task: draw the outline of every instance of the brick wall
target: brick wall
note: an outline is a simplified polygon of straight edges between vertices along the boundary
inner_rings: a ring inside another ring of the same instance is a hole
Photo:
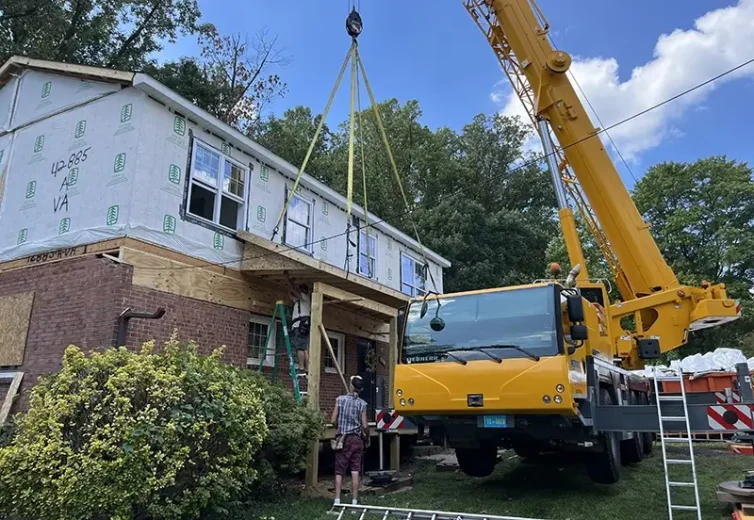
[[[113,346],[116,340],[118,315],[129,306],[135,311],[152,313],[159,307],[165,307],[165,315],[159,320],[131,319],[126,343],[129,348],[138,348],[144,341],[155,339],[158,343],[169,338],[175,328],[181,340],[195,339],[204,354],[225,344],[224,361],[239,367],[246,367],[249,323],[249,312],[132,285],[132,266],[93,256],[0,273],[0,296],[29,291],[35,292],[24,362],[19,369],[26,372],[21,396],[14,405],[13,411],[24,410],[28,405],[28,392],[39,376],[58,370],[66,346],[74,344],[86,350]],[[325,416],[329,416],[336,397],[344,392],[339,375],[325,371],[323,358],[320,400],[320,408]],[[347,378],[358,372],[358,337],[346,334],[344,371]],[[278,343],[279,359],[278,380],[292,388],[284,345],[281,339]],[[378,355],[387,361],[387,344],[378,343]],[[378,363],[377,373],[387,375],[389,368]],[[0,402],[4,397],[7,385],[1,385]],[[265,366],[264,371],[269,376],[273,369]]]
[[[0,296],[29,291],[35,292],[23,365],[19,369],[25,373],[21,396],[15,404],[13,410],[25,409],[28,404],[28,391],[40,376],[58,370],[66,347],[72,343],[87,350],[111,345],[115,337],[116,321],[116,303],[121,289],[130,283],[130,273],[121,265],[106,259],[87,257],[0,273]],[[7,385],[0,386],[0,399],[4,399]]]

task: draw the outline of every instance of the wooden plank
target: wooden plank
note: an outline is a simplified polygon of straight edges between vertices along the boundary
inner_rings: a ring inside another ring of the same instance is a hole
[[[14,377],[6,394],[4,401],[0,410],[0,425],[4,424],[9,416],[13,401],[20,387],[24,374],[23,372],[16,372]]]
[[[218,265],[208,261],[196,258],[159,246],[131,238],[126,238],[123,245],[128,248],[162,257],[184,264],[199,267],[212,272],[241,280],[246,280],[246,277],[237,269],[222,265]]]
[[[363,315],[353,311],[330,305],[324,307],[323,314],[323,322],[328,330],[330,330],[382,342],[387,341],[389,334],[389,330],[388,325],[369,316]]]
[[[39,265],[52,263],[73,258],[115,251],[123,244],[125,239],[114,239],[101,242],[85,245],[58,249],[37,254],[18,259],[0,263],[0,272]]]
[[[335,366],[337,372],[341,379],[345,389],[345,393],[348,393],[350,389],[348,384],[347,384],[336,355],[331,345],[327,332],[321,322],[319,326],[321,334],[328,349],[331,358]]]
[[[19,366],[23,364],[31,313],[34,299],[34,292],[26,292],[0,297],[0,366]]]
[[[400,435],[391,435],[390,448],[390,470],[395,471],[400,471]]]
[[[319,401],[322,354],[322,335],[320,326],[322,325],[323,295],[315,287],[311,299],[310,331],[309,344],[308,383],[308,405],[319,412]],[[311,488],[317,485],[319,465],[319,441],[314,441],[310,447],[307,457],[305,480],[306,487]]]
[[[266,288],[252,287],[249,281],[232,276],[218,274],[202,267],[193,266],[158,255],[124,247],[121,256],[123,262],[134,266],[132,284],[191,298],[245,310],[264,313],[271,312],[279,295]]]
[[[330,298],[341,301],[358,300],[358,296],[345,290],[333,286],[326,283],[319,282],[315,282],[315,287],[318,286],[323,295]],[[368,299],[362,299],[363,300],[351,304],[383,315],[387,317],[397,316],[397,309]]]

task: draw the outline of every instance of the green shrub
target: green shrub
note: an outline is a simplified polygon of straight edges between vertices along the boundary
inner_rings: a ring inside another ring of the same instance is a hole
[[[147,343],[139,354],[115,348],[86,356],[73,345],[66,350],[61,371],[45,378],[32,390],[29,413],[17,420],[18,430],[10,444],[0,449],[0,514],[22,519],[164,519],[195,518],[203,514],[214,517],[251,487],[260,476],[258,469],[263,446],[278,445],[269,441],[261,386],[245,372],[222,363],[219,351],[208,357],[197,355],[194,345],[182,349],[174,338],[165,345],[164,354],[152,354],[153,343]],[[284,460],[277,467],[287,467],[294,460]],[[270,451],[279,456],[276,446]]]
[[[324,428],[324,422],[319,411],[308,407],[305,403],[297,404],[291,391],[281,385],[272,383],[263,377],[255,373],[250,375],[258,386],[263,389],[265,417],[269,432],[259,456],[258,466],[261,476],[255,486],[255,492],[251,499],[273,492],[280,491],[281,477],[292,476],[305,469],[306,457],[312,442],[320,438]]]

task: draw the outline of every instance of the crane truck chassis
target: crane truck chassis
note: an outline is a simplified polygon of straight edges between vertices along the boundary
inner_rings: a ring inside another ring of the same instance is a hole
[[[568,76],[572,57],[552,44],[547,20],[534,0],[463,0],[464,6],[483,33],[540,136],[555,189],[560,221],[572,269],[566,281],[548,280],[526,285],[443,295],[431,294],[411,300],[404,316],[392,398],[397,412],[425,422],[433,433],[441,432],[456,451],[460,468],[469,475],[484,476],[494,471],[498,446],[507,446],[527,457],[552,448],[582,452],[592,480],[611,484],[619,479],[621,462],[639,462],[652,448],[653,432],[660,429],[649,380],[629,372],[688,342],[690,332],[727,323],[741,317],[740,303],[728,297],[724,285],[704,282],[698,287],[683,285],[671,270],[621,179]],[[569,200],[574,203],[610,269],[621,299],[610,303],[606,283],[590,279]]]
[[[656,400],[650,380],[621,368],[611,356],[603,308],[583,295],[598,288],[606,298],[606,288],[593,283],[590,289],[570,287],[553,280],[522,286],[455,294],[433,295],[412,300],[401,319],[401,343],[396,371],[395,410],[429,428],[431,436],[455,449],[460,469],[469,476],[484,477],[494,472],[499,447],[513,449],[520,457],[531,458],[548,451],[568,451],[581,455],[592,480],[599,483],[617,483],[621,464],[638,463],[652,451],[655,433],[660,430]],[[689,421],[693,431],[709,431],[708,408],[717,404],[714,394],[689,394]],[[739,368],[740,407],[754,403],[747,366]],[[683,417],[681,401],[663,402],[663,416]]]

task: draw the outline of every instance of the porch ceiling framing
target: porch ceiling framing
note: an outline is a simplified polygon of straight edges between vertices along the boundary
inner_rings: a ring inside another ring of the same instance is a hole
[[[287,278],[311,282],[322,282],[334,288],[352,293],[355,299],[361,298],[396,309],[405,306],[410,298],[403,293],[380,284],[355,273],[351,273],[315,258],[306,253],[244,231],[239,231],[236,236],[244,242],[244,251],[241,269],[247,276],[277,283],[287,283]]]

